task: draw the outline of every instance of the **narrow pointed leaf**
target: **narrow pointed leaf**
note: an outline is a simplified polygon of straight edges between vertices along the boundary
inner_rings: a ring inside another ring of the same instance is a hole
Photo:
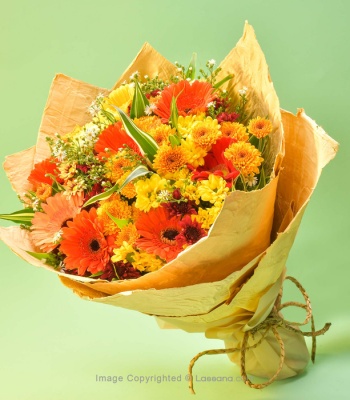
[[[260,177],[259,182],[257,186],[257,189],[261,189],[265,186],[266,182],[265,172],[263,167],[262,166],[260,173]]]
[[[101,112],[103,116],[105,116],[113,125],[116,121],[116,120],[113,114],[106,110],[105,110],[102,108],[100,112]]]
[[[104,192],[94,196],[89,199],[83,206],[83,208],[95,203],[95,202],[103,200],[107,200],[114,192],[118,191],[119,187],[118,183],[117,185],[116,183],[113,187]]]
[[[196,75],[196,64],[197,54],[195,53],[193,53],[188,69],[186,73],[186,78],[191,78],[189,79],[194,80]]]
[[[137,178],[148,174],[152,172],[145,167],[146,166],[140,165],[132,171],[128,176],[121,186],[120,185],[119,191],[121,190],[129,183],[133,180]]]
[[[134,139],[143,153],[149,160],[152,163],[155,156],[159,147],[157,143],[148,133],[144,132],[138,128],[130,118],[120,109],[116,107],[120,115],[124,128],[128,135]]]
[[[178,136],[174,135],[170,135],[169,138],[170,144],[171,142],[172,147],[178,146],[182,143],[181,142]]]
[[[178,99],[174,97],[172,98],[171,107],[171,116],[170,118],[171,126],[177,130],[178,128],[178,110],[176,100]]]
[[[32,224],[31,222],[33,218],[35,213],[33,209],[31,208],[25,208],[25,209],[9,214],[0,214],[0,219],[7,220],[20,224],[31,226]]]
[[[130,221],[129,219],[119,219],[110,214],[107,210],[106,212],[109,217],[120,229],[124,227],[125,226],[127,226]]]
[[[217,89],[224,84],[224,83],[233,78],[233,75],[229,75],[227,76],[220,81],[216,83],[213,87],[216,89]]]
[[[95,203],[95,202],[103,200],[107,200],[113,193],[118,192],[123,189],[123,187],[133,180],[139,177],[147,174],[151,172],[145,167],[146,166],[141,165],[137,167],[128,175],[128,176],[122,185],[116,184],[113,187],[106,191],[90,198],[83,206],[83,208]]]
[[[142,91],[140,86],[138,82],[136,80],[135,85],[135,90],[133,99],[130,112],[130,116],[132,119],[137,118],[139,118],[145,115],[145,107],[149,105],[149,101],[148,100]]]
[[[51,253],[39,253],[28,251],[26,251],[28,254],[37,259],[44,262],[49,265],[55,267],[57,267],[58,266],[60,261],[59,260],[56,255],[55,255]]]

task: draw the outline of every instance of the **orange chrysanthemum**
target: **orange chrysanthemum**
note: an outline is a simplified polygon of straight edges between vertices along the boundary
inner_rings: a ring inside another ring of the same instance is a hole
[[[263,159],[261,156],[261,152],[248,142],[236,142],[238,143],[233,143],[225,150],[224,154],[225,158],[232,162],[233,166],[241,173],[243,177],[251,176],[259,173],[259,167],[263,161]]]
[[[108,243],[102,231],[102,227],[97,218],[96,208],[91,208],[88,213],[85,209],[72,220],[67,223],[68,227],[62,229],[63,233],[63,237],[60,249],[66,256],[64,261],[67,269],[72,270],[77,269],[79,275],[83,276],[87,271],[94,274],[104,270],[110,260]]]
[[[135,225],[131,223],[129,223],[129,224],[123,227],[120,231],[115,242],[115,243],[118,247],[122,246],[122,245],[124,241],[128,243],[129,245],[133,245],[140,236],[137,230]]]
[[[272,132],[273,127],[271,121],[265,118],[257,117],[257,118],[250,120],[250,121],[248,125],[248,130],[251,134],[260,139],[268,135]]]
[[[144,132],[149,133],[153,129],[157,128],[158,126],[162,125],[161,119],[159,117],[155,116],[145,116],[138,118],[134,119],[134,122],[136,126]]]
[[[99,137],[95,144],[94,149],[100,158],[104,157],[108,157],[112,154],[117,153],[125,145],[129,147],[138,154],[141,155],[141,153],[138,146],[135,142],[125,131],[122,127],[122,123],[119,121],[113,125],[111,125],[102,132]],[[108,149],[108,151],[105,150]]]
[[[159,99],[156,104],[155,114],[162,118],[162,122],[168,123],[171,112],[171,107],[172,99],[176,97],[177,110],[178,108],[178,114],[184,116],[192,114],[197,114],[205,111],[208,103],[212,101],[214,97],[213,92],[214,90],[211,84],[207,82],[195,81],[190,84],[187,80],[183,80],[171,85],[163,90]]]
[[[42,201],[44,201],[52,195],[52,186],[46,183],[41,183],[37,188],[35,193],[38,199],[39,199]]]
[[[27,180],[32,184],[35,189],[43,183],[45,183],[51,186],[53,184],[53,180],[48,174],[55,176],[60,183],[61,181],[57,176],[57,166],[53,159],[48,158],[34,165],[34,169],[31,172]]]
[[[176,135],[176,130],[168,125],[164,124],[162,124],[155,128],[150,130],[150,134],[154,139],[157,143],[159,146],[160,144],[169,142],[169,136],[172,135]]]
[[[154,209],[140,217],[136,223],[136,227],[141,238],[136,241],[137,247],[151,254],[154,254],[169,262],[175,258],[182,251],[182,247],[176,242],[176,236],[180,234],[181,231],[180,218],[175,216],[175,217],[170,218],[164,208],[160,207]]]
[[[246,141],[250,138],[244,125],[236,122],[224,122],[222,123],[221,124],[221,128],[222,136],[225,137],[230,137],[235,139],[238,141]]]
[[[126,171],[127,168],[129,171],[127,175],[131,172],[133,164],[134,163],[130,160],[126,158],[122,157],[118,155],[115,155],[110,157],[107,161],[105,165],[106,169],[106,173],[105,176],[113,182],[116,183],[119,179],[125,175]]]
[[[164,143],[162,146],[160,146],[154,159],[153,165],[159,175],[168,179],[173,179],[175,174],[182,168],[186,165],[188,157],[187,158],[186,150],[180,146],[173,147]]]
[[[113,194],[109,199],[101,201],[98,210],[97,208],[98,220],[100,221],[102,229],[105,235],[112,235],[116,233],[120,230],[118,226],[110,217],[108,213],[114,217],[118,219],[130,219],[132,216],[132,208],[128,205],[127,201],[122,200],[119,194]]]
[[[56,248],[61,237],[61,230],[63,225],[66,221],[75,217],[79,212],[83,203],[83,195],[81,194],[70,196],[69,198],[61,193],[58,193],[52,197],[47,198],[47,204],[42,204],[43,212],[36,212],[32,221],[31,234],[31,238],[35,246],[36,246],[45,252],[49,252]]]
[[[216,120],[209,117],[208,116],[205,120],[196,122],[192,130],[191,135],[194,143],[199,147],[207,151],[209,151],[211,147],[218,139],[222,134],[220,130],[220,126]]]

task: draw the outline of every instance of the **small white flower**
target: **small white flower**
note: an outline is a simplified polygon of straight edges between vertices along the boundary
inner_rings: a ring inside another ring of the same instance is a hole
[[[245,85],[243,88],[239,90],[239,94],[242,96],[246,94],[248,90],[248,89]]]
[[[144,75],[144,78],[147,79],[150,77],[148,75]]]
[[[177,68],[177,71],[181,72],[182,70],[182,68]]]
[[[216,63],[216,60],[213,59],[209,59],[207,63],[209,68],[213,67]]]
[[[128,85],[132,88],[136,87],[135,86],[135,82],[132,82]]]
[[[147,105],[145,108],[145,114],[148,116],[152,114],[156,109],[156,105],[154,104],[149,104],[151,105]]]
[[[255,176],[248,176],[247,179],[247,184],[249,187],[253,187],[257,185],[258,181],[257,177]]]
[[[207,108],[214,107],[215,107],[215,102],[212,101],[207,104]]]
[[[130,80],[137,79],[138,77],[139,72],[137,71],[135,71],[132,75],[131,73]]]
[[[166,200],[164,201],[170,200],[171,196],[171,193],[167,190],[162,190],[158,193],[158,197],[162,200]]]
[[[60,241],[62,237],[62,233],[63,233],[61,229],[60,231],[56,232],[53,238],[53,242],[54,244],[58,244]]]
[[[191,71],[194,69],[191,67],[188,68],[190,72]]]

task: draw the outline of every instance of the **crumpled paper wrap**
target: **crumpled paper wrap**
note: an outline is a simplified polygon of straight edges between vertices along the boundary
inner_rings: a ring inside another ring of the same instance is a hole
[[[228,73],[234,74],[234,78],[226,87],[233,97],[243,85],[249,88],[249,113],[264,116],[268,114],[275,128],[271,138],[272,157],[268,160],[272,176],[270,183],[261,190],[250,192],[234,192],[226,199],[223,209],[210,231],[209,235],[190,248],[186,250],[160,270],[134,280],[107,282],[60,273],[29,255],[25,250],[38,251],[32,245],[29,232],[18,227],[0,228],[0,238],[18,255],[30,263],[48,269],[59,275],[60,281],[84,299],[130,309],[156,316],[161,327],[175,327],[190,332],[205,332],[207,337],[223,339],[227,347],[239,346],[245,331],[253,328],[265,319],[272,309],[283,280],[286,261],[307,204],[319,178],[322,169],[336,154],[337,144],[300,109],[296,116],[286,111],[280,110],[278,98],[272,84],[264,56],[256,40],[253,29],[247,22],[243,36],[221,64],[223,78]],[[107,90],[95,87],[60,74],[54,79],[43,117],[36,146],[6,158],[4,167],[14,190],[20,194],[31,188],[27,179],[34,164],[49,156],[49,150],[45,138],[56,133],[64,134],[89,121],[90,117],[86,110],[99,93],[108,94]],[[116,88],[135,71],[152,76],[156,74],[165,79],[176,72],[176,67],[154,50],[149,44],[145,44],[136,58],[114,86]],[[268,335],[260,346],[246,354],[246,372],[260,376],[269,377],[274,374],[279,358],[277,346],[274,338]],[[301,335],[288,331],[280,333],[286,344],[287,357],[279,378],[285,378],[296,374],[304,368],[309,358],[304,339]],[[233,361],[238,362],[237,356],[229,356]]]

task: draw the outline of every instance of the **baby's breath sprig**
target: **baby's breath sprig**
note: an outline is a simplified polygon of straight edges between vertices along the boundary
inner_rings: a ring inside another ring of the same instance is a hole
[[[161,91],[167,86],[167,84],[164,80],[160,79],[158,75],[157,75],[153,78],[151,78],[147,75],[144,76],[145,82],[141,83],[141,88],[142,92],[146,95],[151,95],[156,92]]]

